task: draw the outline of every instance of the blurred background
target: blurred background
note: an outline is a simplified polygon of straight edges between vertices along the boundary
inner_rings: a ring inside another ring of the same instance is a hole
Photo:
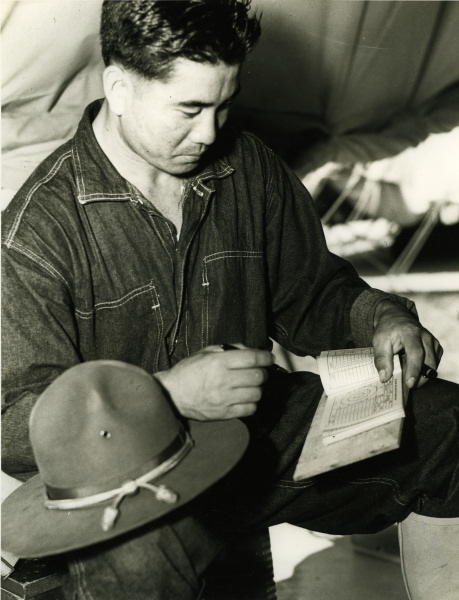
[[[378,288],[408,295],[416,301],[422,321],[439,336],[446,350],[439,374],[459,382],[457,339],[459,335],[459,69],[459,3],[445,1],[253,0],[253,9],[262,14],[263,36],[242,70],[242,90],[232,115],[242,126],[254,132],[284,158],[302,180],[316,202],[331,250],[349,259],[368,282]],[[100,81],[102,66],[98,37],[100,0],[3,1],[0,6],[2,32],[2,208],[8,202],[36,165],[61,143],[73,135],[85,105],[103,94]]]
[[[440,376],[459,382],[459,40],[459,3],[454,1],[252,0],[255,10],[262,13],[263,38],[243,67],[242,91],[235,104],[234,119],[268,143],[296,172],[316,202],[331,250],[353,262],[362,277],[375,287],[411,297],[416,302],[422,323],[439,337],[445,351],[439,370]],[[86,104],[103,95],[100,80],[102,68],[98,38],[100,0],[4,1],[0,4],[2,57],[2,209],[41,160],[73,134]],[[395,539],[374,545],[381,561],[351,550],[352,539],[328,538],[282,525],[271,532],[280,600],[336,597],[360,600],[395,599],[406,597],[396,556],[389,547]],[[314,368],[314,360],[287,357],[291,368]]]
[[[423,324],[434,331],[446,349],[439,374],[459,382],[459,171],[459,36],[459,2],[432,1],[396,2],[326,0],[254,0],[253,5],[262,13],[263,36],[244,67],[242,92],[237,102],[237,119],[268,143],[295,170],[315,200],[323,222],[330,250],[351,260],[363,278],[376,288],[411,296],[416,302]]]

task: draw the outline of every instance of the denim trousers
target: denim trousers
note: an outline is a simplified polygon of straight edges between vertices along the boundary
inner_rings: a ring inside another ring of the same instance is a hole
[[[459,386],[443,380],[433,380],[409,396],[400,448],[307,480],[293,481],[293,473],[311,421],[323,391],[319,378],[315,374],[303,373],[277,374],[269,383],[256,415],[245,420],[251,433],[251,441],[246,455],[230,474],[196,500],[168,517],[106,544],[94,547],[69,556],[70,575],[65,586],[66,599],[83,600],[190,600],[203,597],[206,575],[212,568],[212,563],[225,547],[248,532],[285,522],[316,531],[341,535],[376,532],[404,519],[412,512],[438,518],[459,517]]]

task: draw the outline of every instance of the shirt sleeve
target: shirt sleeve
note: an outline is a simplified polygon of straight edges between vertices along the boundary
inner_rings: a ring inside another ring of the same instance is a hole
[[[28,433],[28,424],[31,410],[38,397],[51,382],[64,371],[81,361],[77,350],[77,329],[72,317],[73,313],[69,290],[56,274],[46,268],[46,263],[24,250],[4,248],[2,262],[2,469],[21,479],[27,478],[36,467]]]
[[[267,149],[269,179],[267,185],[267,243],[269,282],[271,295],[272,337],[286,349],[298,355],[318,355],[322,350],[370,346],[372,342],[374,312],[377,304],[384,299],[391,299],[413,309],[414,304],[405,299],[370,288],[358,275],[353,266],[347,261],[331,253],[327,247],[320,218],[314,202],[302,183],[288,167]]]
[[[410,311],[418,318],[417,310],[414,302],[404,297],[386,293],[380,290],[372,288],[368,288],[361,293],[356,299],[351,307],[350,318],[351,328],[356,347],[367,347],[372,345],[373,329],[374,313],[377,305],[380,301],[388,299],[401,304]]]

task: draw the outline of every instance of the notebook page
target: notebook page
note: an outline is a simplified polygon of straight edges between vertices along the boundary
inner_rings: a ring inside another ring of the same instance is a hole
[[[318,364],[319,372],[325,391],[328,394],[344,392],[346,390],[354,388],[356,384],[361,384],[380,379],[374,364],[374,354],[372,348],[359,348],[347,350],[335,350],[321,353],[317,360]]]

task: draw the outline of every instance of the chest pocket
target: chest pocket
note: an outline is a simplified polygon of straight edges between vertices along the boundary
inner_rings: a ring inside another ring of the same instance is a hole
[[[266,283],[264,261],[264,254],[260,251],[229,250],[208,255],[203,259],[202,272],[202,345],[241,342],[253,347],[261,347],[266,341]]]
[[[92,310],[86,311],[77,310],[76,315],[80,330],[81,342],[81,348],[87,353],[84,360],[98,359],[102,358],[106,359],[119,360],[135,364],[151,372],[158,370],[161,347],[163,342],[164,324],[160,299],[156,286],[151,282],[127,293],[115,299],[96,302]]]

